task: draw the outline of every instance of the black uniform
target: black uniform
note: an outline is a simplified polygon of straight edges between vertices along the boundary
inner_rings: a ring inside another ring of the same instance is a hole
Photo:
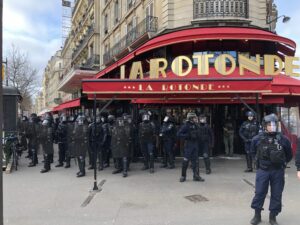
[[[160,167],[164,168],[168,167],[167,163],[169,162],[169,168],[172,169],[175,167],[174,164],[174,149],[176,142],[176,128],[172,118],[168,118],[168,121],[164,122],[163,123],[160,132],[160,137],[162,137],[164,154],[162,166]]]
[[[28,147],[32,153],[31,160],[32,160],[28,167],[32,167],[37,165],[38,161],[37,153],[38,147],[38,141],[37,136],[39,131],[39,127],[38,120],[36,115],[32,115],[29,122],[25,133],[28,140]]]
[[[297,148],[295,160],[295,164],[297,168],[297,171],[300,171],[300,138],[298,138],[297,141]]]
[[[214,145],[214,137],[212,129],[209,127],[207,123],[200,123],[198,128],[199,140],[199,155],[202,154],[204,161],[206,170],[206,174],[210,174],[211,173],[210,158],[210,150]]]
[[[79,122],[76,122],[75,127],[73,133],[73,147],[72,152],[71,154],[78,159],[79,172],[77,173],[77,177],[80,177],[85,176],[85,159],[86,153],[88,149],[88,125],[85,123],[80,124]]]
[[[27,150],[28,146],[27,148],[27,141],[25,133],[28,125],[28,121],[27,117],[23,116],[21,121],[20,119],[18,122],[18,132],[21,138],[21,143],[20,143],[23,149],[23,150]],[[29,151],[28,154],[30,154]]]
[[[104,168],[110,166],[111,147],[111,134],[112,126],[114,122],[114,119],[112,119],[109,121],[105,118],[103,118],[103,124],[102,126],[104,134],[103,139],[103,151],[102,151],[104,162],[105,163]]]
[[[48,125],[42,125],[42,126],[39,133],[39,139],[43,149],[44,159],[44,169],[41,170],[41,174],[42,173],[48,172],[51,169],[50,164],[50,160],[51,160],[50,156],[53,155],[54,151],[53,146],[53,129],[50,124],[46,124]]]
[[[57,167],[62,167],[66,157],[66,152],[68,148],[68,144],[67,140],[68,132],[67,122],[65,121],[61,121],[58,125],[56,131],[56,135],[58,146],[59,151],[58,154],[59,154],[58,163],[56,166]]]
[[[123,169],[123,177],[127,177],[128,162],[129,156],[130,158],[132,154],[130,146],[130,138],[132,130],[130,129],[132,128],[128,123],[127,124],[123,118],[118,118],[116,122],[112,127],[112,138],[111,143],[112,157],[115,159],[116,163],[116,170],[112,173],[118,173],[122,171]]]
[[[72,154],[72,150],[74,147],[73,133],[74,129],[75,121],[74,123],[73,118],[70,118],[67,124],[67,142],[66,159],[66,163],[65,168],[70,168],[70,163]]]
[[[153,173],[154,171],[154,146],[155,130],[156,132],[154,123],[150,122],[149,120],[145,120],[139,124],[139,136],[140,146],[142,153],[144,157],[144,167],[141,169],[145,170],[149,169],[150,166],[150,173]]]
[[[248,120],[244,122],[243,123],[240,128],[239,130],[239,134],[242,139],[243,139],[244,143],[245,150],[246,154],[247,168],[245,171],[246,172],[252,172],[253,170],[252,160],[252,156],[250,151],[250,147],[252,139],[255,136],[259,133],[260,126],[258,122],[257,121],[253,119],[252,121]]]
[[[102,155],[104,131],[103,130],[102,124],[99,120],[98,122],[94,122],[89,125],[89,144],[92,151],[91,153],[92,163],[91,167],[88,169],[94,169],[96,161],[97,161],[96,156],[98,153],[99,161],[99,170],[102,170],[103,168],[103,153]]]

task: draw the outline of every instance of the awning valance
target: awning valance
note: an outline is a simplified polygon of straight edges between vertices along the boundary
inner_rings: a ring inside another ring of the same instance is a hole
[[[64,109],[71,108],[80,107],[80,98],[76,98],[78,99],[74,99],[63,103],[55,107],[54,107],[52,111],[60,111]]]

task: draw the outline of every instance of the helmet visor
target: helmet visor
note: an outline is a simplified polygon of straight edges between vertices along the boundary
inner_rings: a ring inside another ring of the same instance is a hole
[[[270,121],[272,122],[268,122],[266,126],[266,128],[268,132],[277,132],[277,123],[274,121]]]

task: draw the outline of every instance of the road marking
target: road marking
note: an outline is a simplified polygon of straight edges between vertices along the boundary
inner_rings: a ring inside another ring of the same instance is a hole
[[[99,190],[95,191],[91,190],[89,195],[81,205],[81,207],[85,207],[89,204],[96,194],[97,193],[102,191],[102,187],[106,181],[107,180],[103,180],[97,185]]]

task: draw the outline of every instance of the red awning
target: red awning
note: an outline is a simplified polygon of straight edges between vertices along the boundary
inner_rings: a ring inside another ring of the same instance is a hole
[[[78,99],[71,100],[63,103],[55,107],[54,107],[52,111],[60,111],[64,109],[79,107],[80,107],[80,98],[76,98]]]
[[[283,96],[300,95],[300,80],[289,76],[281,75],[277,75],[279,76],[274,76],[273,79],[271,86],[272,91],[269,93],[264,93],[264,95],[278,95]]]
[[[110,72],[114,69],[132,59],[136,56],[151,50],[156,49],[163,46],[166,46],[178,43],[191,42],[197,42],[211,40],[252,40],[263,41],[276,42],[280,48],[281,52],[288,48],[288,52],[292,55],[294,55],[296,47],[296,43],[288,38],[282,37],[270,32],[263,30],[253,28],[231,27],[213,27],[211,28],[198,28],[186,29],[178,31],[173,32],[155,37],[140,47],[130,53],[115,63],[99,72],[94,78],[98,78]]]

